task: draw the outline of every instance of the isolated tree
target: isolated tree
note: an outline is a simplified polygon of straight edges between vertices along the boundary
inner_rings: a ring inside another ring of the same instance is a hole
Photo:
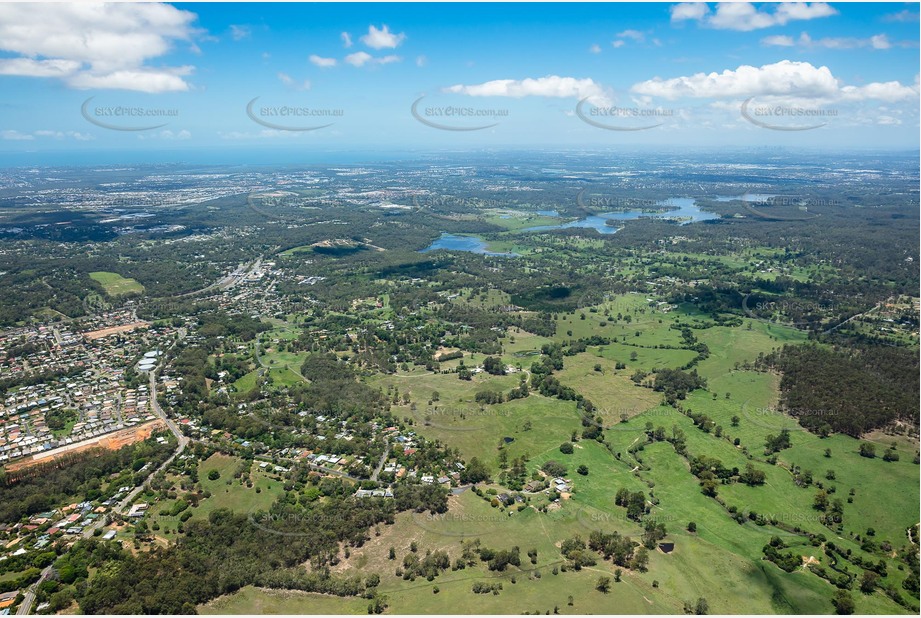
[[[766,476],[764,472],[755,468],[751,463],[747,463],[744,471],[740,476],[740,480],[744,483],[750,486],[763,485],[765,482]]]
[[[548,475],[556,477],[561,477],[565,475],[567,471],[567,467],[554,460],[549,460],[540,468]]]
[[[647,570],[648,562],[648,550],[642,546],[636,549],[630,563],[630,568],[635,571],[644,572]]]
[[[843,589],[838,589],[834,594],[831,601],[835,608],[838,615],[848,615],[853,613],[855,609],[855,603],[850,593]]]
[[[862,575],[860,581],[860,591],[866,594],[870,594],[875,591],[879,581],[879,576],[875,571],[865,570]]]
[[[788,429],[782,429],[778,435],[768,435],[766,439],[765,448],[766,454],[772,454],[791,446],[790,433]]]
[[[813,506],[814,509],[821,511],[827,511],[829,504],[828,493],[824,490],[820,490],[815,496]]]
[[[505,367],[500,358],[491,356],[484,359],[483,366],[484,371],[492,375],[505,375]]]
[[[484,463],[480,461],[477,457],[473,457],[467,464],[464,470],[461,471],[460,475],[462,483],[478,483],[489,479],[489,471]]]
[[[715,497],[717,495],[717,491],[718,483],[713,479],[707,479],[701,482],[702,493],[707,496],[711,497]]]

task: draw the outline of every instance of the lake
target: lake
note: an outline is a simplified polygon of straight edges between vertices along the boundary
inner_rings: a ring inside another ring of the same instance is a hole
[[[761,194],[747,193],[740,196],[718,196],[714,198],[714,201],[721,202],[728,202],[737,200],[747,202],[767,202],[778,196],[774,194]]]
[[[516,257],[519,254],[509,253],[492,252],[487,250],[487,244],[479,238],[474,236],[464,236],[446,233],[442,233],[441,237],[437,239],[428,247],[419,252],[424,253],[439,250],[463,251],[492,256]]]
[[[566,223],[525,228],[518,231],[533,232],[573,228],[587,228],[594,229],[602,234],[615,234],[621,227],[608,225],[607,221],[612,220],[616,221],[635,220],[641,218],[679,219],[681,225],[700,221],[718,219],[720,215],[700,210],[694,198],[669,198],[657,204],[672,207],[670,211],[659,213],[645,211],[641,209],[632,209],[594,215]],[[423,253],[442,249],[447,250],[472,252],[485,255],[513,257],[519,255],[514,253],[501,253],[488,251],[486,243],[477,237],[444,233],[429,246],[419,252]],[[546,216],[558,216],[557,210],[529,211]],[[717,198],[720,201],[743,198]],[[748,195],[749,200],[754,196]]]
[[[645,211],[641,209],[632,209],[589,216],[572,222],[561,224],[526,228],[520,231],[544,231],[557,229],[580,228],[591,228],[602,234],[614,234],[621,228],[607,225],[607,221],[635,220],[643,217],[668,219],[677,218],[682,225],[689,223],[706,220],[718,219],[719,215],[703,211],[698,207],[694,198],[671,198],[657,203],[674,209],[661,213],[656,213]]]

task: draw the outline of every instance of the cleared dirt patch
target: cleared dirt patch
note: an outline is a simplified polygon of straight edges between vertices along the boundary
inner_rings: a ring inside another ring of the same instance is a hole
[[[84,333],[83,336],[88,340],[93,340],[124,332],[132,331],[138,328],[145,328],[149,327],[149,323],[144,321],[139,321],[133,323],[101,329]]]
[[[55,449],[35,454],[5,467],[8,472],[13,472],[39,464],[47,463],[63,456],[95,448],[101,448],[109,450],[117,450],[123,447],[149,438],[154,432],[167,429],[165,423],[158,419],[137,426],[121,430]]]

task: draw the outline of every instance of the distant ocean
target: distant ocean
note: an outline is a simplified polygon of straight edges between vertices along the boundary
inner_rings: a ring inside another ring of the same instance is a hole
[[[232,148],[149,150],[78,150],[0,152],[0,168],[51,166],[147,165],[158,164],[289,166],[306,165],[342,165],[402,163],[459,163],[508,165],[509,161],[531,161],[549,175],[553,173],[546,165],[548,158],[556,162],[577,160],[581,165],[592,162],[635,167],[637,158],[656,157],[671,161],[676,157],[685,162],[760,163],[767,161],[788,165],[809,161],[822,166],[847,166],[875,158],[885,167],[884,161],[904,159],[915,165],[919,158],[919,151],[898,149],[888,150],[871,149],[847,151],[812,149],[723,148],[718,149],[700,148],[693,152],[652,147],[624,149],[537,147],[528,149],[506,148],[439,149],[431,147],[388,149],[359,148],[321,151],[306,148],[238,147]]]
[[[0,168],[43,166],[77,166],[153,164],[238,165],[359,164],[364,163],[370,164],[399,161],[409,161],[425,157],[426,153],[419,151],[395,151],[391,150],[369,151],[330,151],[280,150],[276,148],[241,148],[237,149],[179,150],[133,150],[111,151],[104,150],[23,152],[0,152]]]

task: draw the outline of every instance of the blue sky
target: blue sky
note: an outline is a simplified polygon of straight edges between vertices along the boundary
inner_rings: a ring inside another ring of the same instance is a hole
[[[918,88],[919,48],[918,3],[815,3],[770,4],[724,3],[574,4],[239,4],[0,5],[0,151],[8,162],[57,151],[85,156],[101,152],[163,153],[164,160],[194,151],[241,152],[348,152],[538,147],[548,148],[778,146],[810,148],[919,148]]]

